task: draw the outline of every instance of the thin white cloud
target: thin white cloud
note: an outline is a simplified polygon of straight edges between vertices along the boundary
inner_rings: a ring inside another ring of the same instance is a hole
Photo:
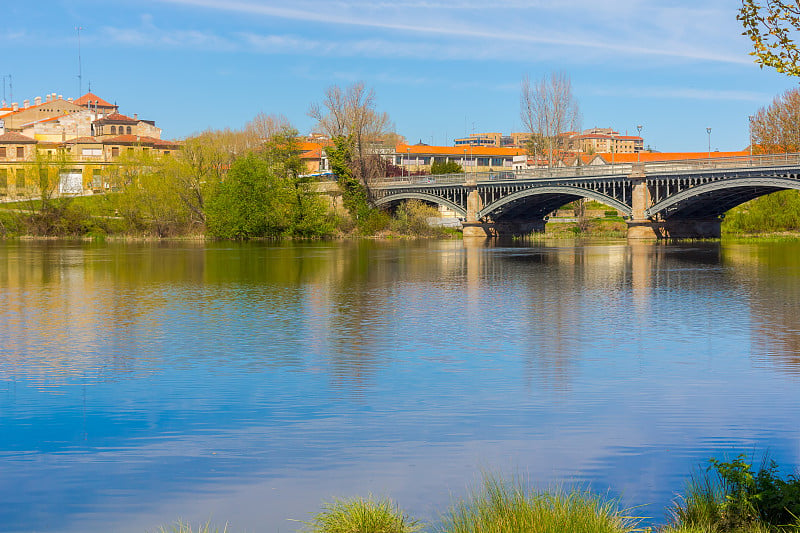
[[[314,4],[315,9],[297,9],[240,1],[232,1],[221,3],[216,0],[160,0],[161,2],[245,14],[332,25],[342,25],[457,38],[479,39],[490,42],[503,41],[517,43],[552,45],[588,49],[593,51],[604,50],[618,54],[642,56],[656,56],[739,64],[750,64],[750,59],[737,53],[720,52],[708,46],[699,46],[691,42],[686,43],[667,37],[667,42],[647,45],[635,44],[645,41],[628,38],[624,41],[590,32],[558,31],[536,28],[532,22],[529,30],[524,33],[508,29],[520,21],[508,20],[505,26],[495,24],[489,29],[476,28],[456,20],[439,21],[433,25],[427,24],[395,22],[396,17],[380,16],[365,16],[351,9],[343,13],[325,8],[325,4]],[[689,27],[693,28],[699,23],[696,19],[709,20],[685,9],[675,9],[669,19],[676,20],[681,17],[692,22]],[[674,28],[674,24],[661,24],[658,28]],[[381,6],[377,6],[368,12],[373,13]],[[664,17],[652,17],[653,21]],[[636,27],[629,23],[626,27]]]
[[[588,90],[589,93],[601,96],[624,96],[632,98],[645,98],[700,100],[721,101],[719,100],[732,101],[761,102],[770,100],[772,96],[768,94],[750,91],[680,88],[644,87],[635,87],[613,88],[607,87],[605,88],[593,88]]]

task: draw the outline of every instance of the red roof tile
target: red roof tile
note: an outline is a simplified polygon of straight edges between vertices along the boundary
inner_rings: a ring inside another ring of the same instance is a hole
[[[94,94],[89,92],[79,98],[72,103],[82,106],[86,106],[90,103],[93,104],[96,102],[99,107],[117,107]]]
[[[132,124],[136,124],[140,121],[138,119],[134,119],[124,115],[117,113],[112,113],[96,121],[98,123],[119,123]]]
[[[0,144],[36,144],[37,141],[29,137],[23,135],[16,132],[7,132],[0,136]]]

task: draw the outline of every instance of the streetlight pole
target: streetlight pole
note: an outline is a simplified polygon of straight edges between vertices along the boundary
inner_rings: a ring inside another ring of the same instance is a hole
[[[707,126],[706,130],[708,135],[708,158],[711,159],[711,136],[712,128]]]
[[[407,155],[406,164],[410,166],[410,149],[411,148],[407,147]],[[409,176],[411,175],[411,171],[409,167]]]
[[[751,164],[752,166],[753,148],[753,126],[754,116],[750,114],[749,119],[749,148]]]
[[[641,132],[643,127],[641,124],[636,126],[640,140],[642,141],[642,146],[638,147],[637,154],[637,163],[640,162],[640,153],[643,146],[643,141],[641,138]]]

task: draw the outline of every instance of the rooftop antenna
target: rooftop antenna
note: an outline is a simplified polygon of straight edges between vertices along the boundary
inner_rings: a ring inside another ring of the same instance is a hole
[[[10,74],[8,75],[9,83],[9,99],[13,104],[13,86],[12,75]]]
[[[77,77],[79,82],[79,86],[78,97],[82,96],[82,69],[81,52],[80,33],[83,28],[79,26],[75,28],[77,33],[78,53],[78,66],[79,68]]]

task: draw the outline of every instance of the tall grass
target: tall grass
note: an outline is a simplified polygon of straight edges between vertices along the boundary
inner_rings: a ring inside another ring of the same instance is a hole
[[[365,499],[360,497],[342,500],[338,500],[323,505],[323,510],[315,515],[310,521],[306,522],[307,531],[311,533],[411,533],[420,529],[422,525],[416,520],[409,518],[395,503],[388,499],[375,500],[371,496]]]
[[[178,520],[176,523],[168,527],[161,527],[158,533],[228,533],[227,523],[220,532],[219,528],[214,527],[208,522],[194,526],[188,523],[184,523],[182,520]]]
[[[490,475],[485,475],[480,489],[465,501],[456,502],[443,517],[439,530],[443,533],[564,533],[568,532],[603,533],[618,533],[635,531],[639,520],[625,515],[620,509],[617,502],[582,489],[567,490],[560,488],[547,492],[527,491],[518,480],[508,482]]]

